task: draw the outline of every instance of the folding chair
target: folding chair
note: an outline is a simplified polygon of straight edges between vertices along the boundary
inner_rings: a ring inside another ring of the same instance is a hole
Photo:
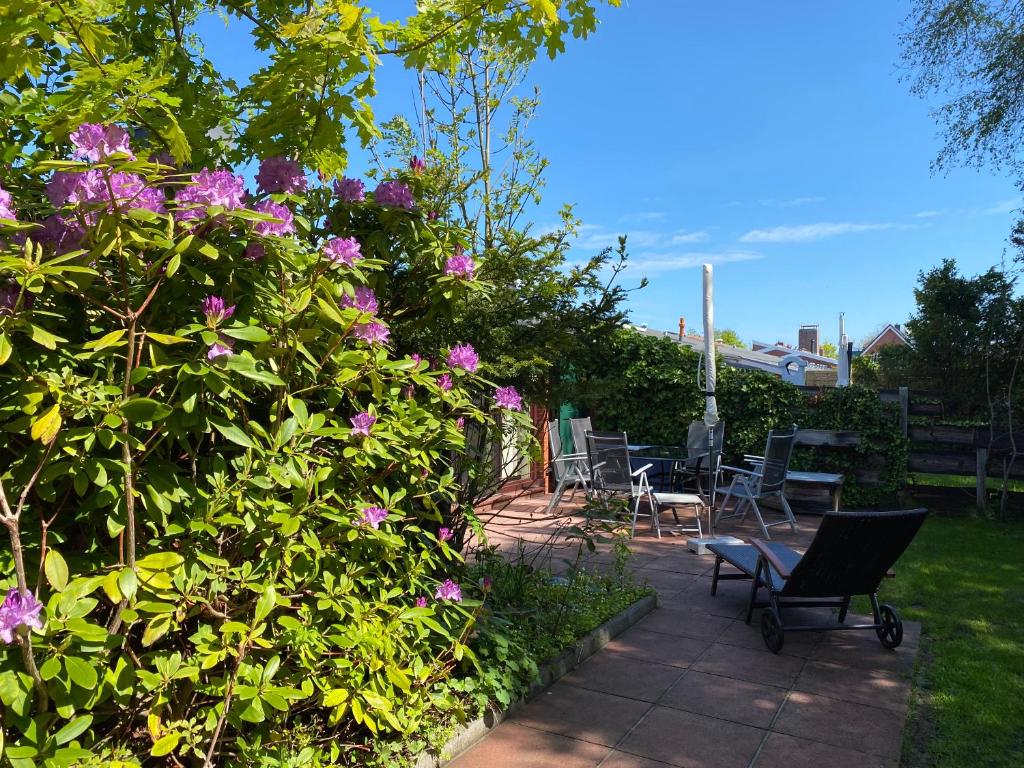
[[[570,428],[573,441],[573,449],[572,453],[579,454],[586,454],[587,450],[587,441],[586,437],[587,433],[593,430],[590,417],[570,419]]]
[[[719,579],[752,579],[746,617],[749,625],[755,606],[766,606],[761,619],[761,633],[766,646],[776,654],[783,648],[786,631],[873,630],[884,647],[894,649],[901,644],[903,636],[902,621],[893,606],[878,603],[877,592],[882,579],[892,575],[891,569],[913,539],[927,515],[927,510],[871,512],[826,512],[813,540],[803,555],[777,543],[754,539],[750,545],[710,544],[707,548],[716,555],[711,594],[715,595]],[[838,608],[838,624],[818,625],[787,625],[784,621],[784,608]],[[872,606],[873,624],[844,624],[851,599],[855,595],[868,595]],[[737,568],[741,573],[720,573],[723,561]],[[768,591],[769,602],[755,602],[761,587]]]
[[[722,447],[724,442],[725,422],[720,420],[713,428],[711,453],[709,457],[708,426],[702,421],[694,421],[689,424],[686,444],[687,450],[686,461],[676,462],[672,469],[670,484],[674,489],[680,485],[685,486],[692,483],[699,495],[704,493],[704,483],[710,475],[713,479],[712,488],[716,488],[720,480]],[[713,500],[709,496],[709,504],[713,504]]]
[[[769,432],[763,457],[747,456],[746,460],[752,465],[752,469],[722,466],[733,473],[732,481],[727,488],[721,489],[725,494],[715,522],[716,527],[720,520],[738,517],[742,520],[746,518],[748,511],[752,509],[766,539],[770,539],[769,527],[788,523],[792,531],[796,531],[794,515],[784,495],[785,482],[798,427],[794,425],[787,431],[773,430]],[[784,519],[766,523],[758,502],[770,498],[778,499],[783,509]],[[724,514],[729,500],[735,497],[736,501],[732,513]]]
[[[576,490],[582,486],[589,494],[590,478],[586,452],[565,454],[560,439],[558,420],[548,422],[548,432],[551,455],[550,465],[556,485],[546,511],[549,514],[556,508],[569,484],[573,484],[570,498],[574,497]]]
[[[625,496],[633,504],[631,526],[631,539],[635,534],[641,499],[646,497],[651,511],[652,525],[659,539],[661,534],[655,499],[646,474],[653,464],[649,463],[635,470],[631,468],[626,432],[598,432],[588,431],[585,436],[589,461],[592,493],[603,500],[616,496]]]

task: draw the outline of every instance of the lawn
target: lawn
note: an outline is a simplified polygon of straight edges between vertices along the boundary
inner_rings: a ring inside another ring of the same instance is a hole
[[[928,520],[897,566],[897,578],[886,582],[881,597],[899,607],[904,618],[923,622],[921,662],[916,684],[920,693],[905,735],[903,764],[912,768],[937,765],[943,768],[1024,766],[1024,544],[1024,522],[1000,523],[971,519],[934,517]]]

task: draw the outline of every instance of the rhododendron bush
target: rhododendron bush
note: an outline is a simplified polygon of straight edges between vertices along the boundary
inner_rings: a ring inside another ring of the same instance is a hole
[[[365,185],[355,178],[315,184],[299,165],[284,157],[264,158],[251,189],[232,171],[212,167],[186,173],[135,143],[119,125],[84,124],[52,152],[63,159],[35,162],[0,180],[0,490],[0,517],[9,536],[2,563],[6,597],[0,609],[0,683],[6,758],[13,765],[271,765],[356,764],[372,754],[374,739],[418,732],[429,713],[458,706],[441,683],[458,666],[473,663],[468,638],[486,592],[464,582],[451,527],[471,512],[455,505],[462,480],[455,468],[469,428],[499,425],[514,432],[526,423],[518,393],[478,377],[479,353],[466,343],[442,349],[407,349],[405,340],[484,286],[477,284],[464,236],[416,206],[418,177],[412,171]]]

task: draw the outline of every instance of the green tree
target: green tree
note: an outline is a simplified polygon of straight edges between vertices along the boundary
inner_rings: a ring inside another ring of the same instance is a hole
[[[740,348],[747,348],[737,332],[731,329],[724,329],[718,332],[718,340],[729,345]]]
[[[821,342],[819,352],[823,356],[835,359],[838,353],[838,349],[835,343],[826,340]]]

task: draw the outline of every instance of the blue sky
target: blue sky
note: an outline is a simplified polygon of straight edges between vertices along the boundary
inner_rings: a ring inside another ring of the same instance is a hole
[[[933,175],[930,165],[942,144],[928,104],[911,95],[900,71],[898,36],[908,2],[810,3],[787,0],[761,4],[625,0],[621,9],[602,9],[600,29],[588,42],[573,42],[559,59],[536,63],[528,80],[540,88],[542,105],[530,133],[550,163],[544,202],[533,217],[539,227],[553,223],[560,204],[572,203],[585,226],[576,245],[582,257],[628,233],[632,266],[623,279],[628,286],[645,274],[651,284],[631,298],[632,321],[674,331],[680,315],[697,330],[701,311],[700,263],[715,263],[717,326],[734,328],[744,340],[795,342],[799,324],[820,323],[822,337],[836,341],[838,312],[846,312],[848,332],[857,343],[886,321],[904,322],[912,311],[916,274],[950,257],[972,274],[1000,261],[1021,197],[1010,177],[988,170],[957,169]],[[379,69],[378,119],[412,111],[411,75],[389,60]],[[212,58],[241,77],[259,64],[239,50],[237,37],[215,22],[201,25]],[[366,169],[356,159],[351,175]]]

